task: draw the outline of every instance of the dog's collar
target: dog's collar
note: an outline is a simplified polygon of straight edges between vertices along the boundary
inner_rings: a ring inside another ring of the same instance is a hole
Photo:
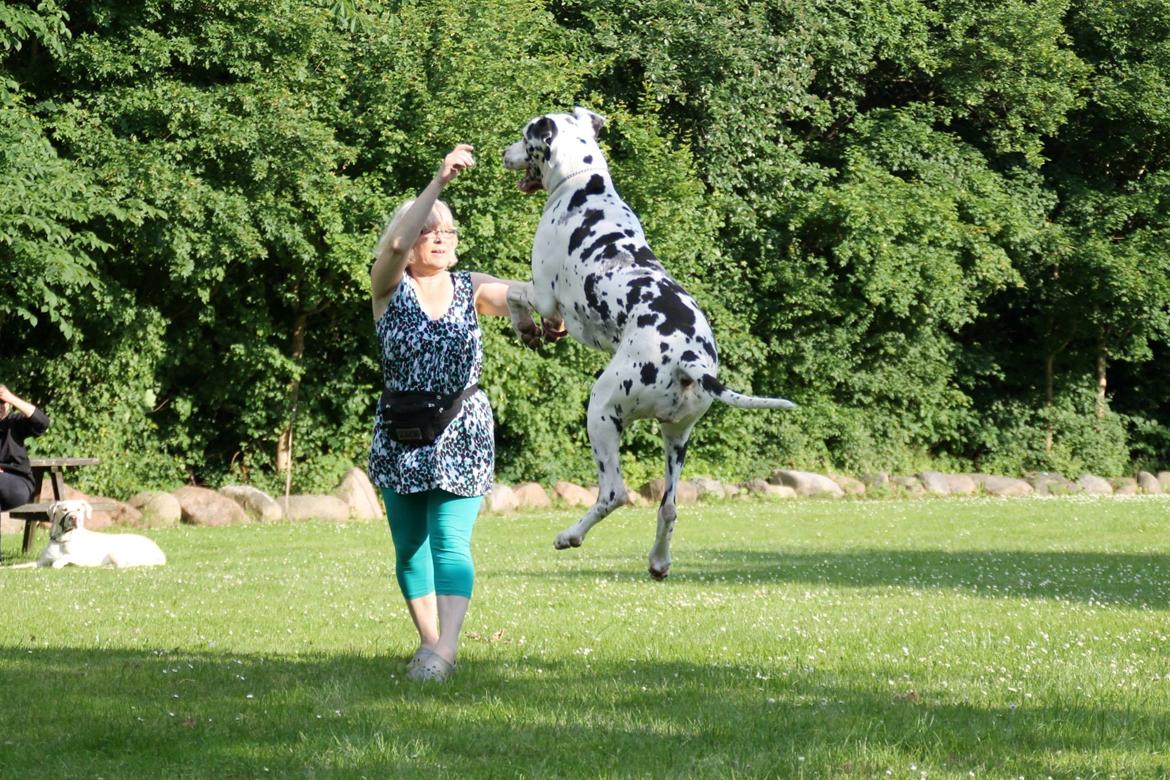
[[[557,192],[567,181],[581,175],[588,173],[600,173],[608,175],[608,169],[596,166],[585,167],[564,176],[555,186],[548,188],[548,193],[546,204],[546,208],[552,203]]]

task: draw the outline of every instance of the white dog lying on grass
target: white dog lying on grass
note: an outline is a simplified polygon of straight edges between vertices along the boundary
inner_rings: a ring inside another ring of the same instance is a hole
[[[147,566],[166,564],[166,556],[156,543],[146,537],[134,534],[105,534],[86,530],[84,526],[92,516],[92,508],[88,502],[81,500],[67,500],[53,503],[49,509],[50,523],[50,542],[37,561],[18,565],[9,568],[61,568],[68,565],[91,567],[110,565],[116,567]]]

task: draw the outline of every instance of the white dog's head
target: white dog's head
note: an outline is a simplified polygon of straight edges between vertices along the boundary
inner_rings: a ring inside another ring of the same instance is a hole
[[[504,150],[504,166],[510,170],[524,170],[525,174],[516,186],[526,194],[531,194],[542,188],[552,192],[551,184],[564,178],[583,168],[606,168],[606,163],[597,142],[597,136],[604,124],[604,118],[582,107],[576,107],[572,114],[561,113],[547,114],[534,118],[526,124],[522,132],[522,138]]]
[[[64,500],[53,503],[49,509],[49,518],[51,523],[50,538],[54,541],[63,541],[68,534],[77,529],[83,529],[92,515],[92,506],[85,500]]]

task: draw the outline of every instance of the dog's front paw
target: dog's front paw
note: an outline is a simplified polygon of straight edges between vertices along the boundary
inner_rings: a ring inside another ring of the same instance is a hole
[[[670,569],[670,564],[668,563],[664,565],[654,564],[649,565],[649,573],[653,579],[660,581],[664,580],[668,577]]]
[[[563,532],[558,535],[554,541],[554,548],[559,550],[582,546],[583,538],[579,535],[572,534],[568,532]]]

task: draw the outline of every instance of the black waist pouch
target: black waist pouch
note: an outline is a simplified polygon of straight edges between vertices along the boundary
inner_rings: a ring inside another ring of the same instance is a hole
[[[400,443],[411,446],[420,446],[432,443],[460,412],[463,401],[472,396],[479,388],[478,384],[474,384],[458,394],[444,395],[422,391],[384,391],[380,404],[383,426],[390,438]]]

